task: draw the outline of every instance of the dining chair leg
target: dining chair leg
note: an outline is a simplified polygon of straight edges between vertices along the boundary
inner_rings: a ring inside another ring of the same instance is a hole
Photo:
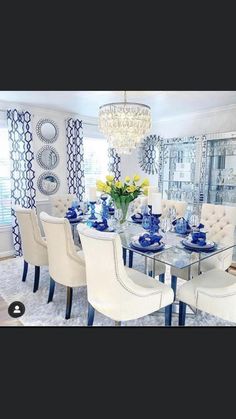
[[[127,251],[124,247],[123,250],[123,257],[124,265],[126,265],[127,257]]]
[[[171,278],[171,288],[173,289],[174,293],[174,301],[176,297],[177,283],[177,277],[174,275],[172,275]]]
[[[92,305],[88,302],[88,311],[87,326],[93,326],[94,318],[95,310]]]
[[[171,304],[165,307],[165,326],[171,326],[172,322],[172,304]]]
[[[129,268],[132,268],[133,264],[133,251],[129,250]]]
[[[34,283],[33,292],[35,293],[38,289],[39,285],[40,273],[40,268],[39,266],[35,266],[35,270]]]
[[[179,326],[185,326],[186,309],[186,304],[184,302],[180,301],[179,304]]]
[[[54,292],[55,288],[55,282],[50,276],[50,285],[49,290],[48,303],[52,301],[53,299]]]
[[[159,275],[159,281],[163,283],[165,282],[165,273],[163,273]]]
[[[120,327],[121,325],[121,321],[115,321],[115,325],[116,327]]]
[[[23,270],[22,281],[25,282],[26,280],[28,269],[28,261],[27,263],[24,259],[24,265]]]
[[[70,319],[71,313],[72,304],[73,294],[73,288],[69,287],[67,287],[67,295],[66,312],[65,319]]]

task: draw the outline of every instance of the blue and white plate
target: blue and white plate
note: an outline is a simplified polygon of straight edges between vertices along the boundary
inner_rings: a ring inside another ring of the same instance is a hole
[[[80,216],[76,218],[70,218],[64,217],[67,218],[70,223],[72,224],[81,222],[83,220],[83,216]]]
[[[132,222],[138,224],[142,224],[142,221],[144,220],[140,219],[132,219]]]
[[[143,246],[139,243],[140,242],[135,240],[131,242],[131,247],[135,249],[136,250],[144,252],[146,251],[149,252],[157,252],[163,249],[165,245],[163,242],[157,243],[152,244],[152,245],[147,246]]]
[[[209,251],[215,249],[216,245],[216,243],[212,241],[208,241],[205,245],[202,246],[195,243],[192,243],[191,240],[184,239],[183,241],[182,239],[182,244],[189,250],[205,251]]]

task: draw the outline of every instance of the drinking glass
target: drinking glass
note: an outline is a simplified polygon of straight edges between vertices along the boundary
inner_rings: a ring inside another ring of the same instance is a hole
[[[164,243],[165,242],[167,241],[167,236],[166,234],[169,230],[170,232],[171,226],[170,219],[167,217],[163,217],[162,219],[161,217],[160,224],[160,229],[163,234]]]
[[[196,213],[195,211],[194,213],[192,213],[189,219],[189,224],[192,230],[193,228],[193,230],[196,229],[199,223],[199,218],[197,214]]]
[[[151,226],[151,218],[148,214],[144,214],[143,217],[142,223],[142,227],[146,230],[149,230]]]

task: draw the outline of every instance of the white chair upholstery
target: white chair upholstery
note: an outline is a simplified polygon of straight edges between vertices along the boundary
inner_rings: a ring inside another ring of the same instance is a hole
[[[140,213],[142,209],[142,207],[147,206],[148,204],[148,198],[145,196],[140,196],[136,198],[132,203],[132,207],[133,213]]]
[[[170,317],[170,306],[173,301],[173,292],[171,288],[164,284],[140,272],[125,267],[122,258],[122,248],[120,238],[117,233],[111,233],[99,232],[81,224],[77,227],[82,244],[85,257],[89,308],[88,321],[88,325],[92,325],[94,312],[94,309],[101,313],[118,322],[136,319],[149,314],[163,307],[168,307],[166,321],[169,325]]]
[[[48,250],[50,280],[50,289],[48,302],[52,301],[54,290],[55,282],[63,285],[67,287],[67,302],[66,319],[70,318],[72,302],[72,289],[75,287],[86,286],[86,280],[85,263],[82,251],[77,251],[73,241],[70,223],[67,219],[53,217],[44,212],[40,212],[40,216],[47,240]]]
[[[185,320],[185,316],[186,304],[208,313],[214,315],[231,322],[236,322],[236,277],[224,271],[213,269],[190,280],[180,287],[178,292],[177,297],[181,303],[180,304],[179,324],[184,326]]]
[[[176,210],[176,214],[177,218],[184,217],[187,207],[187,203],[181,201],[167,200],[162,200],[162,217],[163,217],[167,216],[169,209],[175,208],[174,209]]]
[[[57,217],[64,217],[68,209],[71,205],[73,201],[73,200],[77,199],[77,198],[75,194],[69,194],[65,195],[58,195],[50,197],[51,211],[52,216]]]
[[[17,205],[13,207],[15,212],[20,232],[22,247],[24,262],[24,267],[22,281],[26,280],[28,269],[28,264],[35,265],[35,271],[34,286],[33,291],[36,292],[38,288],[39,283],[40,271],[40,266],[48,266],[48,259],[47,244],[45,240],[41,235],[37,217],[36,213],[34,209],[27,209]]]
[[[208,231],[207,235],[207,239],[211,240],[223,245],[230,245],[234,243],[234,233],[236,222],[236,207],[232,207],[220,205],[207,204],[203,204],[201,214],[201,223],[204,224],[204,228]],[[224,271],[228,269],[232,262],[233,248],[208,258],[200,263],[201,273],[216,268]],[[171,268],[171,275],[187,280],[188,278],[188,269],[179,269]],[[193,265],[191,270],[192,276],[197,275],[198,265]]]

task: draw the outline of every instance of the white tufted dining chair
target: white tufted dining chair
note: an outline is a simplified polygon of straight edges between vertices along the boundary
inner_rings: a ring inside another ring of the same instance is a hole
[[[221,205],[207,204],[208,203],[202,205],[201,218],[201,223],[204,224],[204,229],[208,230],[207,239],[211,240],[223,245],[230,245],[234,243],[234,234],[236,222],[236,207],[225,206]],[[200,263],[201,272],[205,272],[215,268],[225,271],[229,268],[232,262],[233,248],[208,258]],[[176,285],[177,277],[187,280],[188,278],[188,269],[181,269],[171,268],[172,284],[175,293],[176,291]],[[197,275],[198,268],[197,264],[193,264],[191,272],[192,276]]]
[[[110,233],[100,232],[81,224],[77,226],[80,236],[84,253],[86,265],[87,288],[88,294],[88,326],[92,326],[94,317],[95,310],[114,320],[118,325],[122,321],[126,321],[140,318],[166,306],[165,315],[165,324],[171,326],[171,313],[173,298],[173,292],[170,287],[140,272],[130,268],[125,267],[122,258],[122,249],[120,237],[117,233]]]
[[[71,205],[74,200],[78,199],[75,194],[67,194],[65,195],[61,195],[51,196],[50,198],[51,210],[52,216],[57,217],[64,217],[68,209]]]
[[[140,213],[142,211],[143,207],[148,205],[148,198],[145,196],[138,196],[132,203],[133,214],[134,213]]]
[[[24,264],[22,280],[23,282],[26,280],[28,269],[28,264],[35,265],[35,270],[33,292],[35,292],[38,290],[40,275],[40,266],[48,266],[48,259],[47,244],[45,240],[41,235],[40,230],[38,223],[38,219],[36,213],[34,209],[27,209],[17,205],[12,208],[14,209],[19,227],[22,245]]]
[[[48,303],[52,301],[54,293],[55,283],[56,282],[67,287],[67,296],[66,313],[65,318],[69,320],[71,313],[73,293],[73,288],[87,285],[86,284],[86,277],[84,256],[82,251],[77,251],[73,241],[71,229],[69,221],[64,218],[53,217],[44,212],[40,212],[40,216],[47,240],[49,264],[50,282],[50,288],[49,292]]]
[[[181,286],[178,291],[177,297],[180,302],[179,313],[179,326],[185,326],[186,304],[197,309],[219,317],[227,321],[236,323],[236,277],[224,271],[218,269],[214,269],[195,277]]]
[[[171,210],[172,208],[176,210],[176,216],[177,218],[184,217],[187,208],[187,204],[186,202],[170,200],[162,200],[162,217],[166,217],[170,208]]]

